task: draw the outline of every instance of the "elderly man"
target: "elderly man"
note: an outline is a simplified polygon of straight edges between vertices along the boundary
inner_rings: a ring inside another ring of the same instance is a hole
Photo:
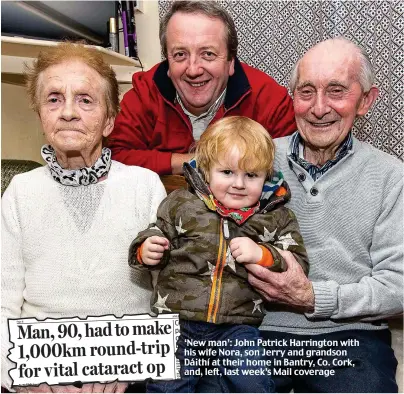
[[[150,169],[160,174],[182,174],[182,164],[193,157],[189,152],[191,146],[200,136],[209,124],[225,116],[241,115],[254,119],[264,126],[273,138],[288,135],[296,130],[292,101],[286,90],[265,73],[241,63],[236,59],[238,42],[234,23],[229,14],[213,1],[175,1],[167,15],[163,18],[160,28],[160,41],[167,60],[155,66],[149,71],[136,73],[133,77],[133,88],[125,95],[121,104],[121,112],[116,118],[114,130],[109,138],[114,159],[130,165],[139,165]]]
[[[395,377],[397,363],[391,346],[391,337],[385,319],[403,313],[403,166],[400,161],[354,138],[350,132],[355,118],[366,114],[376,99],[379,90],[373,85],[373,71],[366,54],[349,40],[338,38],[324,41],[310,49],[297,64],[291,79],[298,132],[291,136],[277,140],[277,156],[275,166],[283,172],[293,193],[289,207],[296,213],[309,256],[310,270],[308,279],[288,252],[282,252],[288,263],[288,270],[284,273],[274,273],[255,265],[248,265],[250,283],[268,300],[279,304],[268,311],[261,328],[269,349],[281,349],[286,351],[283,358],[272,359],[272,374],[279,392],[289,391],[293,388],[295,392],[397,392]],[[293,357],[289,351],[299,351],[303,347],[301,353]]]

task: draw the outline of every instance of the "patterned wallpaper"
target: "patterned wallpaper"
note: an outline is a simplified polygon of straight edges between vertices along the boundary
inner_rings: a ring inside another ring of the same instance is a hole
[[[220,4],[232,15],[238,31],[239,43],[238,57],[243,61],[258,68],[274,77],[280,84],[287,86],[290,72],[295,62],[314,44],[327,38],[342,35],[365,48],[374,66],[376,75],[376,83],[381,92],[376,104],[370,113],[355,122],[354,134],[360,139],[366,141],[378,148],[404,160],[403,95],[403,74],[404,64],[403,55],[404,33],[404,2],[395,0],[391,1],[357,1],[251,1],[219,0]],[[159,0],[159,11],[160,17],[166,13],[170,5],[169,1]]]

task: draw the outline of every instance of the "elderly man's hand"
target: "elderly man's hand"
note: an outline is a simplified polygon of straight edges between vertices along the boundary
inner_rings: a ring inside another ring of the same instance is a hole
[[[249,283],[268,301],[289,305],[305,312],[314,312],[314,294],[311,282],[308,279],[292,254],[288,251],[278,250],[286,262],[288,267],[287,271],[281,273],[269,271],[267,268],[254,264],[250,264],[245,266],[249,273],[248,278]]]

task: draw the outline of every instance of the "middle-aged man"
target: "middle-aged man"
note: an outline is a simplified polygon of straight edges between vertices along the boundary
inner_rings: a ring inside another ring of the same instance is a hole
[[[264,126],[273,138],[288,135],[296,130],[292,101],[286,90],[266,74],[239,61],[236,56],[238,43],[235,25],[229,14],[214,1],[175,1],[160,25],[160,39],[162,48],[167,60],[155,66],[149,71],[136,73],[133,77],[133,88],[125,95],[121,104],[121,111],[115,122],[115,127],[109,138],[114,159],[129,165],[136,165],[148,168],[160,174],[181,174],[183,162],[192,158],[189,149],[210,123],[226,116],[241,115],[254,119]]]
[[[391,335],[385,319],[403,313],[403,165],[399,160],[354,138],[351,131],[355,118],[366,114],[378,95],[378,90],[373,84],[373,71],[366,54],[352,42],[340,37],[321,42],[308,51],[298,63],[292,75],[290,86],[294,96],[294,106],[298,131],[294,135],[276,140],[277,154],[275,166],[283,172],[292,192],[292,198],[289,206],[296,214],[309,256],[310,268],[308,279],[288,252],[282,252],[288,263],[288,270],[284,273],[274,273],[256,265],[248,265],[250,283],[267,299],[276,303],[269,309],[261,328],[269,350],[286,350],[284,357],[273,358],[272,375],[280,393],[294,388],[294,392],[398,392],[395,377],[397,363],[391,345]],[[298,355],[293,358],[287,350],[294,350]]]

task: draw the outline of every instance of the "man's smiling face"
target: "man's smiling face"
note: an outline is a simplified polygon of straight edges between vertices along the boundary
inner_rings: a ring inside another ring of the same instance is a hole
[[[359,82],[360,63],[356,52],[352,50],[352,46],[346,45],[339,48],[335,45],[332,47],[328,45],[319,45],[307,53],[300,61],[297,86],[294,92],[294,106],[297,124],[300,134],[307,144],[313,148],[324,150],[334,150],[340,145],[352,128],[356,116],[364,115],[369,107],[365,105],[366,97]]]
[[[208,17],[200,13],[192,14],[178,12],[173,15],[167,26],[167,56],[169,64],[168,75],[171,79],[182,102],[187,110],[195,115],[199,115],[207,111],[226,88],[229,76],[234,75],[234,59],[228,61],[227,38],[225,25],[220,19]]]

